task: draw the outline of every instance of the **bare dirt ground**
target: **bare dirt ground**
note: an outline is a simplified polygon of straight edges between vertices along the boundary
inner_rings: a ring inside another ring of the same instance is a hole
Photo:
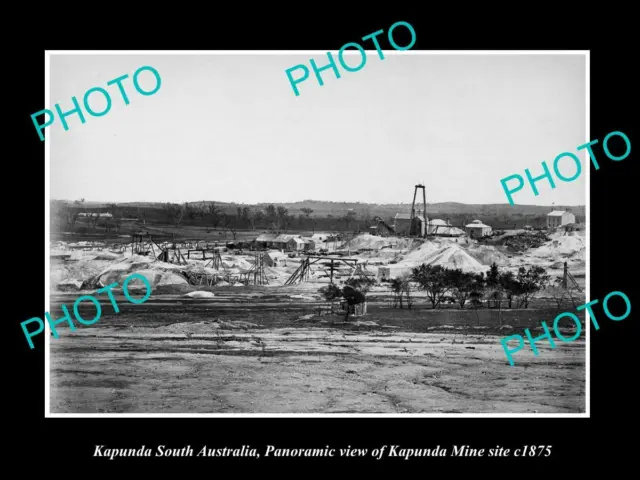
[[[339,316],[313,314],[316,304],[291,299],[283,304],[282,297],[246,299],[246,293],[230,293],[214,300],[195,300],[173,295],[155,295],[144,305],[132,305],[116,295],[121,312],[111,315],[108,299],[103,305],[104,316],[95,326],[80,326],[75,333],[61,327],[59,339],[51,339],[51,413],[494,413],[580,413],[585,411],[585,335],[571,343],[558,342],[552,350],[547,340],[539,342],[539,356],[534,356],[529,346],[514,355],[516,366],[509,366],[499,339],[531,327],[532,335],[540,335],[540,320],[552,320],[556,313],[553,309],[504,311],[500,327],[493,317],[476,317],[469,311],[398,310],[373,302],[366,317],[351,318],[346,326]],[[51,305],[72,304],[76,294],[53,296]]]

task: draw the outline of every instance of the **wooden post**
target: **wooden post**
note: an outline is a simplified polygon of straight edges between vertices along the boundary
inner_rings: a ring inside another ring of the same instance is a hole
[[[333,283],[333,277],[334,265],[334,261],[335,260],[331,259],[330,274],[330,283]]]

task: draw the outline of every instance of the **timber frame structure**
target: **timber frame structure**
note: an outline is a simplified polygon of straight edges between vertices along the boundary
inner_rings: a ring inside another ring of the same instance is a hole
[[[170,248],[165,248],[157,259],[169,263],[176,263],[180,265],[187,265],[188,263],[178,248],[172,248],[168,247]]]
[[[141,255],[148,255],[151,253],[154,259],[159,259],[162,254],[164,249],[157,244],[153,239],[150,234],[132,234],[131,253]]]
[[[246,280],[247,284],[260,285],[266,285],[269,283],[265,273],[264,267],[264,263],[263,259],[264,255],[262,252],[255,252],[255,259],[254,263],[250,269],[241,275],[246,275]]]
[[[575,289],[580,292],[582,292],[582,288],[578,285],[575,279],[569,271],[567,262],[564,262],[564,268],[562,284],[562,288],[566,290],[571,289]]]
[[[291,285],[308,280],[312,265],[316,264],[321,261],[325,261],[324,265],[328,267],[329,271],[330,283],[333,283],[334,273],[341,264],[348,266],[351,270],[351,277],[357,274],[358,275],[368,276],[375,275],[364,271],[362,265],[358,265],[358,259],[339,257],[315,256],[308,256],[301,261],[300,265],[286,282],[284,285]]]
[[[372,220],[372,224],[370,228],[376,228],[376,233],[382,236],[397,235],[393,226],[388,224],[379,216],[375,216]]]
[[[224,266],[222,262],[221,256],[219,252],[215,252],[213,258],[211,258],[209,262],[208,262],[203,266],[213,268],[219,271],[221,267],[224,268]],[[204,251],[203,253],[203,260],[204,258]]]
[[[255,252],[255,263],[246,271],[239,273],[235,273],[228,272],[222,263],[219,252],[207,265],[211,265],[219,271],[222,267],[223,272],[214,274],[199,273],[191,272],[183,272],[191,285],[200,285],[202,284],[210,286],[216,285],[220,281],[225,281],[231,285],[238,283],[242,283],[245,285],[268,285],[268,280],[264,268],[263,254],[260,252]]]
[[[426,213],[426,194],[425,185],[419,184],[415,185],[414,194],[411,211],[410,218],[410,223],[409,236],[413,236],[426,237],[428,234],[428,227],[429,229],[428,219]],[[424,236],[417,227],[418,223],[415,219],[419,217],[416,214],[416,197],[419,189],[421,189],[423,194],[423,207],[422,214],[423,212],[424,230],[425,228]]]

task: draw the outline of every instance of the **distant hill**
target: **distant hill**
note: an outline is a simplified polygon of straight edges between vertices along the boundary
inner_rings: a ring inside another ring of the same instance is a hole
[[[355,231],[366,231],[376,216],[391,224],[396,213],[410,213],[411,203],[381,204],[305,200],[299,202],[266,204],[245,204],[222,202],[214,202],[224,215],[213,216],[207,213],[202,214],[203,206],[211,201],[188,202],[190,209],[176,224],[171,213],[164,208],[166,204],[158,202],[130,202],[114,204],[93,202],[85,202],[80,208],[72,202],[62,203],[58,201],[52,201],[52,218],[56,217],[61,229],[68,223],[69,212],[88,211],[112,212],[115,216],[148,226],[184,228],[190,227],[263,230],[272,228],[276,230]],[[537,228],[546,226],[546,215],[555,208],[547,206],[496,204],[467,204],[452,202],[427,204],[427,217],[448,220],[453,226],[462,227],[476,219],[497,229],[521,228],[527,225]],[[265,215],[251,219],[238,215],[238,210],[247,207],[253,212],[266,212],[269,205],[286,208],[288,215],[284,218],[277,215]],[[563,206],[556,209],[567,209],[574,213],[577,222],[585,223],[585,206]],[[309,208],[313,211],[308,217],[300,210]],[[105,221],[104,228],[108,230],[109,222]]]
[[[427,204],[427,216],[466,215],[481,215],[485,216],[496,215],[519,216],[545,215],[555,209],[568,210],[578,217],[585,217],[585,206],[559,206],[555,207],[531,205],[490,204],[467,204],[455,202],[445,202]],[[381,204],[354,202],[337,202],[313,200],[304,200],[299,202],[287,203],[273,203],[274,206],[283,206],[288,209],[290,213],[298,214],[302,208],[309,208],[313,210],[312,217],[323,217],[330,214],[336,216],[344,215],[349,209],[361,216],[366,214],[384,217],[393,216],[397,213],[410,213],[412,203]],[[264,209],[269,203],[251,204],[212,201],[222,207],[225,213],[235,214],[238,207],[246,207]],[[120,208],[162,209],[164,204],[160,202],[127,202],[115,204]],[[85,207],[89,209],[99,208],[108,209],[111,203],[85,202]],[[211,203],[211,201],[188,202],[193,206]]]
[[[510,214],[517,215],[545,215],[557,207],[529,205],[491,204],[466,204],[454,202],[427,203],[427,215],[437,214],[443,216],[449,214],[462,214],[471,215],[475,214],[488,215]],[[352,209],[357,213],[370,211],[373,215],[386,216],[398,213],[409,213],[411,209],[411,203],[390,204],[379,204],[336,202],[306,200],[300,202],[279,204],[291,210],[298,210],[302,208],[310,208],[314,210],[314,215],[324,216],[329,213],[340,213]],[[562,209],[568,209],[577,216],[585,216],[585,206],[563,206]],[[259,204],[259,206],[266,206],[266,204]]]

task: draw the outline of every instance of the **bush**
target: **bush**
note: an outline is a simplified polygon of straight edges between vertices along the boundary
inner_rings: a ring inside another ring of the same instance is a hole
[[[343,293],[341,289],[332,283],[327,286],[320,288],[318,291],[323,297],[325,300],[330,301],[334,300],[337,298],[341,298]]]

